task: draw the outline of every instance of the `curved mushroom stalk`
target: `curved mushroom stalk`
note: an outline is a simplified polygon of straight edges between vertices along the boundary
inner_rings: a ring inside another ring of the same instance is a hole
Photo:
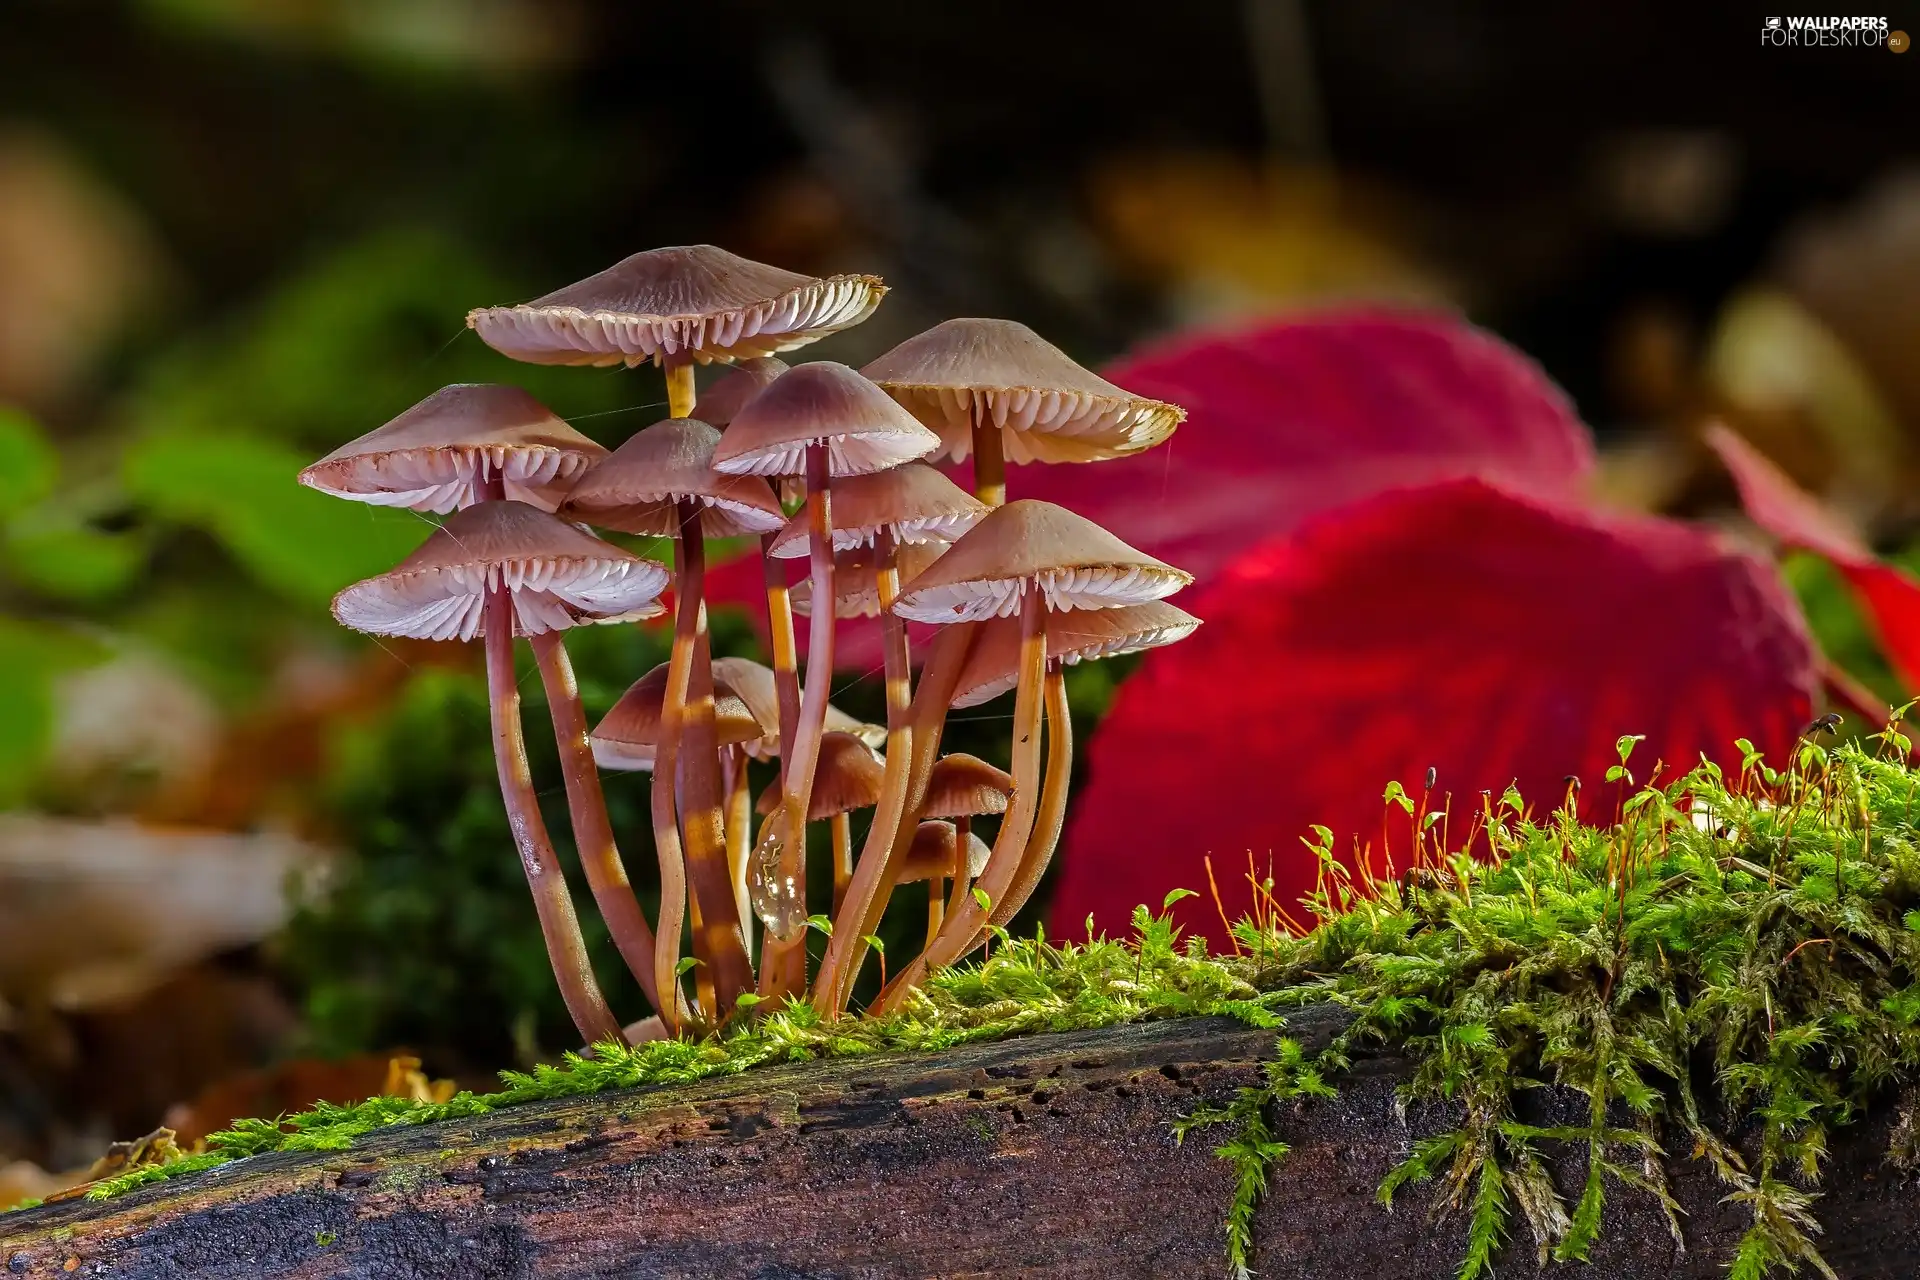
[[[724,1019],[737,995],[751,988],[752,974],[732,893],[718,789],[718,755],[710,655],[706,646],[705,606],[703,601],[704,547],[698,504],[679,503],[680,530],[676,544],[676,624],[661,715],[653,788],[653,815],[663,880],[662,920],[656,937],[655,972],[663,994],[670,989],[667,976],[679,965],[677,927],[690,881],[698,919],[693,948],[713,986],[716,1007],[708,1013]],[[667,896],[670,876],[677,878],[672,903]],[[676,786],[680,789],[679,824],[675,824]]]
[[[831,473],[826,442],[817,439],[806,444],[807,506],[811,544],[810,571],[812,598],[821,604],[812,611],[805,682],[791,755],[783,758],[783,804],[778,818],[779,860],[776,881],[781,899],[757,907],[768,932],[760,984],[762,996],[797,995],[805,988],[806,898],[806,820],[831,686],[834,635]]]
[[[617,948],[654,1008],[661,1007],[654,962],[655,937],[632,888],[610,823],[576,680],[560,633],[548,632],[530,638],[550,710],[581,864],[599,909]]]
[[[1012,771],[1015,781],[1014,794],[975,892],[960,904],[959,912],[950,913],[934,941],[883,992],[878,1005],[883,1012],[896,1007],[906,991],[923,980],[929,969],[949,965],[972,949],[975,938],[987,927],[992,906],[1006,899],[1019,874],[1036,816],[1036,795],[1040,778],[1041,719],[1040,694],[1045,672],[1046,595],[1036,584],[1023,585],[1021,601],[1021,642],[1015,703]],[[984,910],[977,899],[984,894],[989,904]]]
[[[722,773],[727,860],[737,912],[741,921],[744,941],[750,962],[753,954],[753,942],[749,922],[752,918],[748,889],[748,860],[752,847],[752,805],[747,768],[747,756],[741,747],[734,745],[723,748]]]
[[[994,926],[1006,926],[1030,899],[1049,866],[1062,832],[1073,765],[1073,735],[1062,667],[1054,665],[1046,672],[1044,690],[1047,765],[1033,829],[1016,875],[1003,900],[993,903],[988,923]]]
[[[552,969],[572,1019],[586,1044],[625,1043],[621,1025],[611,1012],[593,973],[575,910],[538,807],[525,748],[513,654],[514,610],[511,595],[503,580],[495,578],[485,594],[483,638],[486,660],[493,741],[499,780],[514,839],[535,904]]]

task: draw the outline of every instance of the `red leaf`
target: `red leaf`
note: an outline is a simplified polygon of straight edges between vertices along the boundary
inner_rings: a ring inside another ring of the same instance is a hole
[[[1747,514],[1757,525],[1790,548],[1813,552],[1831,561],[1847,580],[1896,672],[1909,689],[1920,687],[1920,582],[1904,571],[1877,559],[1858,533],[1839,515],[1797,486],[1791,478],[1741,437],[1718,423],[1706,431],[1706,438],[1733,476]]]
[[[1771,567],[1675,520],[1599,513],[1466,480],[1374,497],[1251,550],[1188,608],[1207,622],[1190,640],[1152,654],[1125,685],[1090,746],[1089,785],[1077,800],[1053,914],[1056,929],[1075,934],[1089,911],[1106,931],[1123,931],[1130,909],[1180,887],[1207,889],[1202,857],[1210,853],[1228,914],[1237,918],[1252,906],[1244,875],[1250,848],[1264,871],[1271,854],[1281,902],[1289,908],[1313,886],[1315,862],[1298,841],[1314,822],[1330,827],[1348,858],[1358,837],[1382,870],[1383,786],[1398,779],[1417,796],[1428,765],[1454,799],[1451,835],[1458,845],[1485,789],[1497,799],[1512,781],[1538,813],[1562,803],[1565,774],[1580,776],[1587,815],[1611,815],[1621,791],[1603,780],[1619,734],[1646,733],[1631,766],[1641,780],[1663,759],[1669,780],[1706,755],[1738,765],[1731,743],[1742,735],[1779,760],[1810,717],[1816,658],[1795,604]],[[1220,920],[1205,895],[1180,905],[1181,922],[1218,940]],[[1400,870],[1407,868],[1407,819],[1392,839]]]
[[[1105,370],[1120,386],[1186,406],[1191,416],[1167,444],[1133,457],[1109,462],[1014,468],[1011,493],[1060,503],[1111,529],[1134,545],[1207,579],[1247,545],[1251,535],[1284,532],[1309,516],[1391,488],[1471,475],[1494,479],[1519,491],[1569,495],[1581,486],[1594,466],[1591,441],[1568,400],[1529,359],[1491,335],[1444,313],[1354,308],[1294,318],[1239,331],[1172,339]]]

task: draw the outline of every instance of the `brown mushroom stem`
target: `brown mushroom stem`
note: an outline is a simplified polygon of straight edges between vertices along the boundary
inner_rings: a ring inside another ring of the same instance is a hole
[[[751,961],[753,942],[750,924],[752,917],[747,880],[748,860],[752,845],[752,804],[745,752],[738,745],[724,748],[722,759],[722,778],[725,797],[725,824],[728,865],[736,906],[742,925],[744,940]]]
[[[931,946],[943,922],[944,916],[944,901],[942,893],[943,880],[939,876],[928,880],[928,900],[926,937],[923,946]],[[961,842],[962,859],[964,859],[965,843]]]
[[[568,888],[550,842],[531,779],[520,715],[520,698],[513,656],[514,612],[510,591],[497,579],[489,584],[485,600],[484,635],[493,742],[500,785],[514,840],[533,896],[551,966],[568,1010],[585,1044],[624,1043],[622,1029],[597,985]]]
[[[775,532],[762,535],[761,544],[765,589],[767,594],[769,627],[779,722],[780,772],[784,792],[786,762],[792,751],[801,698],[792,606],[783,563],[772,554],[772,547],[779,534]]]
[[[864,939],[875,932],[888,904],[900,868],[912,843],[937,755],[946,717],[972,646],[977,624],[966,622],[947,625],[934,642],[907,716],[909,751],[897,754],[890,746],[883,793],[857,864],[847,903],[837,919],[813,998],[817,1012],[834,1018],[845,1008],[868,947]],[[908,762],[903,774],[895,774],[898,759]]]
[[[660,1003],[654,966],[654,934],[632,889],[611,825],[588,734],[588,726],[575,675],[559,632],[547,632],[530,638],[550,710],[580,863],[611,938],[650,1002],[658,1009]]]
[[[882,788],[862,854],[862,867],[870,857],[876,862],[871,873],[859,879],[857,889],[848,849],[849,879],[843,884],[836,873],[833,935],[829,940],[817,993],[830,991],[826,980],[831,969],[833,983],[842,982],[841,968],[858,947],[864,956],[863,936],[872,933],[878,919],[867,925],[866,918],[885,881],[880,877],[890,859],[904,855],[890,852],[901,829],[910,833],[918,824],[905,818],[908,783],[914,762],[909,653],[904,621],[892,611],[900,586],[896,541],[889,528],[876,533],[876,587],[882,628],[888,731]],[[845,901],[857,891],[859,904],[849,911]],[[834,1012],[845,1005],[842,997]]]
[[[665,365],[663,370],[668,398],[668,417],[674,419],[691,418],[696,402],[696,389],[693,363],[683,360]]]
[[[752,988],[753,976],[736,907],[728,865],[718,774],[719,764],[711,663],[704,604],[704,540],[699,503],[683,500],[678,504],[680,528],[677,544],[676,612],[687,611],[694,616],[684,704],[678,718],[677,768],[681,800],[679,808],[687,874],[693,893],[694,954],[704,963],[700,978],[712,982],[714,1004],[708,1015],[726,1018],[737,995]],[[663,706],[661,739],[664,744],[669,728]],[[670,669],[667,698],[670,702],[676,687]],[[681,645],[681,628],[676,625],[675,658]]]
[[[1036,818],[1017,875],[1003,900],[994,903],[989,923],[1005,927],[1030,899],[1049,866],[1063,829],[1073,761],[1073,740],[1070,714],[1061,666],[1056,665],[1046,673],[1044,689],[1047,766],[1037,806]]]
[[[1043,591],[1030,582],[1022,594],[1021,641],[1015,701],[1012,769],[1014,792],[977,887],[988,899],[989,908],[984,910],[972,892],[960,905],[960,911],[949,914],[933,944],[912,961],[882,993],[877,1005],[882,1013],[896,1008],[907,991],[923,980],[929,969],[950,965],[972,950],[988,923],[991,907],[1007,897],[1021,867],[1036,815],[1035,795],[1039,782],[1042,721],[1040,695],[1045,673],[1046,606]]]
[[[973,479],[975,496],[988,505],[995,507],[1004,505],[1006,499],[1005,462],[1000,428],[994,421],[985,396],[975,396],[972,426]]]
[[[791,755],[785,757],[781,819],[784,837],[779,875],[804,895],[806,880],[806,823],[831,683],[835,618],[831,508],[831,475],[826,442],[813,440],[806,447],[807,510],[809,521],[811,599],[816,603],[810,619],[809,648],[804,686]],[[768,938],[764,951],[760,989],[763,996],[799,994],[805,987],[806,930],[802,928],[791,939]]]
[[[946,912],[950,914],[959,910],[961,903],[970,893],[972,883],[967,852],[970,848],[972,816],[962,815],[954,819],[956,829],[957,845],[962,852],[958,858],[954,877],[951,882]],[[932,943],[932,933],[929,934],[928,945]]]
[[[831,816],[829,825],[834,859],[833,868],[834,879],[832,906],[836,916],[845,897],[852,874],[852,850],[850,814],[842,812]]]

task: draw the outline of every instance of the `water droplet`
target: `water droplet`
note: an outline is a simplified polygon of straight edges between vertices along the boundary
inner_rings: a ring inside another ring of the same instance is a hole
[[[805,931],[807,920],[804,887],[786,864],[785,822],[777,815],[768,821],[749,860],[748,887],[752,908],[771,937],[782,944],[791,943]]]

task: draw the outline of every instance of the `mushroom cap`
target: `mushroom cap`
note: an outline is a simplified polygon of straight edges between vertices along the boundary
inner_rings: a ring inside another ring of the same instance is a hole
[[[909,462],[887,470],[851,477],[832,486],[832,543],[836,553],[872,546],[881,530],[891,531],[897,543],[914,544],[932,541],[950,542],[964,534],[991,509],[929,464]],[[770,549],[777,558],[799,558],[810,554],[810,533],[807,514],[804,510],[789,519]]]
[[[884,777],[884,762],[877,752],[851,733],[829,732],[822,735],[813,788],[806,821],[818,821],[878,804]],[[756,800],[756,811],[763,816],[771,815],[780,804],[781,790],[777,779]]]
[[[775,673],[763,664],[747,658],[722,657],[711,660],[717,688],[722,679],[746,705],[753,716],[767,730],[759,740],[740,744],[750,758],[762,761],[778,759],[781,748],[778,727],[778,699]],[[885,742],[885,727],[862,722],[829,703],[825,712],[824,731],[852,734],[868,746],[877,749]]]
[[[663,566],[608,543],[536,507],[514,501],[490,501],[456,511],[426,542],[392,571],[347,587],[334,597],[332,613],[345,626],[371,634],[435,640],[470,640],[484,631],[484,604],[488,586],[504,582],[511,594],[517,634],[531,635],[569,628],[581,622],[623,621],[660,614],[658,598],[669,578]]]
[[[1017,500],[994,509],[927,569],[904,584],[894,612],[913,620],[939,624],[1017,614],[1023,591],[1038,586],[1049,610],[1105,609],[1163,598],[1191,583],[1192,576],[1131,547],[1101,527],[1061,507],[1037,500]]]
[[[900,884],[954,877],[957,869],[958,835],[953,823],[941,820],[930,820],[919,823],[897,878]],[[969,832],[967,866],[968,877],[977,877],[985,868],[992,849],[977,835]]]
[[[724,433],[712,465],[731,474],[804,476],[806,446],[811,442],[826,442],[830,474],[837,478],[882,470],[930,455],[940,446],[939,438],[876,386],[842,363],[823,361],[799,365],[780,376],[738,410]]]
[[[603,768],[621,770],[652,770],[657,745],[669,664],[661,663],[632,684],[589,734],[595,761]],[[742,745],[761,737],[765,731],[746,704],[722,677],[719,659],[714,662],[714,694],[717,741],[720,746]]]
[[[711,245],[660,248],[635,254],[599,273],[525,304],[471,310],[466,321],[489,345],[512,358],[532,363],[571,365],[634,365],[678,359],[705,363],[758,357],[796,348],[859,323],[872,313],[887,290],[878,277],[857,274],[815,278],[754,262]]]
[[[788,363],[773,357],[758,357],[741,361],[721,376],[698,397],[695,408],[698,419],[724,429],[744,405],[789,369]]]
[[[971,452],[973,418],[982,411],[1001,429],[1006,457],[1015,462],[1086,462],[1121,457],[1166,441],[1186,415],[1181,407],[1130,393],[1087,370],[1024,324],[999,319],[959,318],[945,321],[897,346],[861,370],[943,437],[943,456],[962,461]]]
[[[502,478],[506,497],[552,511],[574,481],[608,450],[579,433],[522,389],[502,384],[454,384],[442,388],[384,425],[344,445],[300,472],[299,482],[327,494],[379,506],[396,506],[440,514],[481,501],[480,484],[496,474]]]
[[[1193,632],[1202,621],[1163,600],[1119,608],[1076,612],[1070,615],[1049,615],[1047,622],[1047,658],[1051,662],[1073,665],[1083,661],[1128,654],[1177,642]],[[1021,632],[1016,618],[1001,618],[982,626],[956,685],[953,707],[967,707],[986,702],[1016,686]]]
[[[678,534],[677,502],[688,501],[701,505],[701,529],[706,537],[757,535],[781,528],[785,515],[769,484],[760,477],[727,475],[712,470],[711,459],[721,436],[717,428],[693,419],[666,419],[637,432],[585,474],[568,494],[565,517],[632,534],[665,537]]]
[[[922,817],[946,819],[1005,813],[1015,786],[1012,775],[975,756],[964,753],[950,753],[940,758],[931,769]]]
[[[834,575],[835,613],[836,618],[877,617],[880,611],[877,567],[872,547],[836,554]],[[946,543],[928,542],[900,547],[896,553],[896,565],[903,583],[922,571],[945,551]],[[789,603],[797,617],[811,617],[811,581],[808,577],[789,588]]]

